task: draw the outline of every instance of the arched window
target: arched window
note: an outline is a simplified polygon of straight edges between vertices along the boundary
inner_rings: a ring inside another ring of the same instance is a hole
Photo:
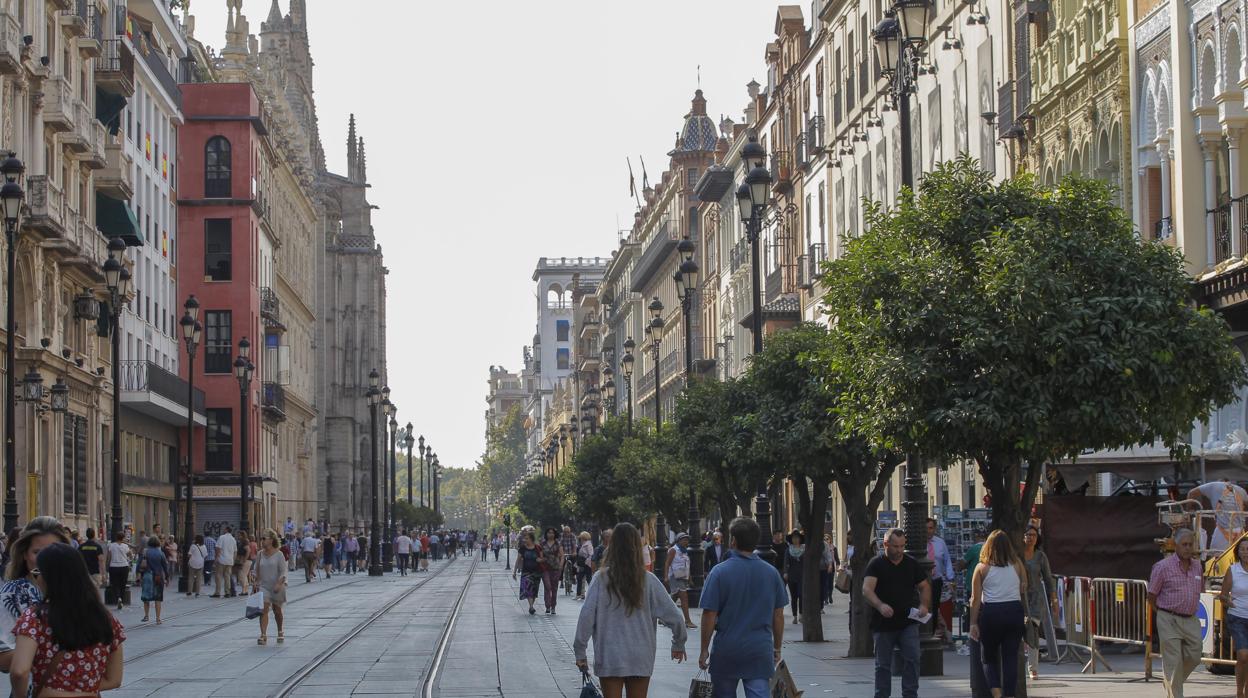
[[[208,140],[205,149],[205,198],[231,198],[231,146],[229,141],[220,135]]]

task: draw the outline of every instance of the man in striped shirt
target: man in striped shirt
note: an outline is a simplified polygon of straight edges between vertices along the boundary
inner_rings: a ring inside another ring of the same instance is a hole
[[[1163,658],[1163,678],[1168,698],[1183,698],[1183,682],[1200,663],[1202,653],[1200,624],[1196,614],[1203,588],[1202,566],[1197,559],[1194,532],[1188,529],[1180,529],[1174,533],[1175,553],[1154,564],[1150,577],[1148,597],[1150,603],[1156,610],[1156,626]]]

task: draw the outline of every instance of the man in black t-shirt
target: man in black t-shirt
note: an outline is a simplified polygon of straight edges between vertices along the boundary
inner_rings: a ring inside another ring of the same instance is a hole
[[[89,573],[95,580],[98,586],[103,586],[103,578],[100,571],[100,559],[104,552],[104,548],[95,537],[95,530],[89,527],[86,531],[86,540],[79,545],[78,549],[84,560]]]
[[[917,616],[928,616],[931,600],[931,586],[918,562],[905,554],[906,535],[903,529],[895,528],[889,531],[885,541],[886,554],[872,559],[863,576],[863,599],[872,607],[871,626],[875,643],[875,694],[877,698],[889,698],[891,694],[891,670],[894,647],[899,648],[902,658],[902,698],[917,698],[919,679],[919,622],[909,617],[913,608],[917,610]]]

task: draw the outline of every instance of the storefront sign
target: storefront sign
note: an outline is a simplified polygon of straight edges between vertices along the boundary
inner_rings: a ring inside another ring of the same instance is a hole
[[[194,496],[196,500],[207,499],[239,499],[241,495],[240,487],[232,485],[214,485],[210,486],[201,485],[194,487]],[[254,484],[251,488],[251,497],[253,500],[258,499],[258,494]],[[182,486],[181,497],[186,498],[186,487]]]

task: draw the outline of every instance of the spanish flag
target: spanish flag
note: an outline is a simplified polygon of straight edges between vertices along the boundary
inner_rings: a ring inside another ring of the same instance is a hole
[[[151,141],[150,132],[145,133],[145,153],[147,160],[151,161],[152,157],[152,145]]]
[[[167,258],[168,256],[168,240],[167,231],[162,230],[162,242],[161,240],[162,255]]]
[[[168,177],[168,163],[166,154],[162,154],[162,161],[161,165],[162,175],[166,180]]]

